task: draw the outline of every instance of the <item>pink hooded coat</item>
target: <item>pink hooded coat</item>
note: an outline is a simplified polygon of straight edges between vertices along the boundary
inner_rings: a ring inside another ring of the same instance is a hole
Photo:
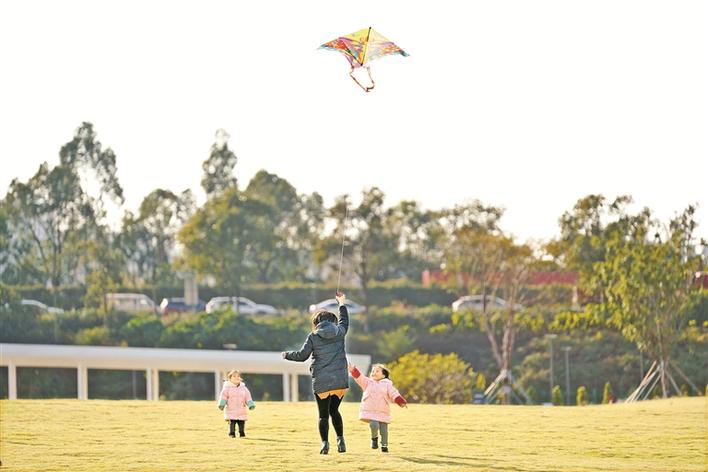
[[[226,401],[227,403],[224,409],[224,420],[247,420],[247,414],[248,410],[247,406],[247,402],[252,400],[251,393],[242,381],[238,386],[227,380],[224,383],[220,395],[220,399]]]
[[[372,420],[390,424],[391,420],[389,403],[394,402],[402,406],[406,404],[405,400],[400,394],[389,379],[385,378],[378,381],[360,374],[359,370],[355,368],[351,373],[356,382],[360,385],[363,390],[363,394],[360,407],[359,419],[367,422]]]

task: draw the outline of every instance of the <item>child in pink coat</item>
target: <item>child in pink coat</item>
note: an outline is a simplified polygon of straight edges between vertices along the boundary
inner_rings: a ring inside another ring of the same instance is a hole
[[[224,382],[220,396],[219,409],[224,411],[224,419],[230,424],[229,437],[235,437],[235,425],[238,425],[239,433],[239,437],[245,437],[245,422],[247,419],[247,410],[253,410],[255,406],[250,392],[241,379],[239,370],[233,370],[228,373],[228,379]]]
[[[391,421],[389,403],[394,402],[401,407],[407,407],[407,402],[393,385],[389,377],[389,371],[381,364],[376,364],[372,366],[370,377],[363,376],[354,365],[349,364],[349,370],[352,376],[363,390],[363,394],[360,407],[359,419],[370,424],[371,436],[371,449],[378,449],[378,433],[381,432],[381,451],[388,453],[388,425]]]

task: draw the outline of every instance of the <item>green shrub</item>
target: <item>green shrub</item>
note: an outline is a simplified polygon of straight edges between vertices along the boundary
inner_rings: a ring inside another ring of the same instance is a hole
[[[389,362],[399,358],[404,354],[411,351],[416,341],[416,336],[413,330],[412,331],[408,325],[404,325],[392,331],[384,333],[377,337],[376,341],[377,351],[381,355],[384,362]]]
[[[603,394],[602,403],[602,404],[606,404],[610,403],[610,399],[614,397],[612,388],[610,383],[609,381],[605,383]]]
[[[17,291],[10,287],[2,284],[0,284],[0,307],[3,307],[7,305],[7,308],[19,306],[21,298],[20,294]]]
[[[483,373],[478,373],[476,379],[476,383],[475,385],[476,391],[480,392],[484,392],[486,389],[486,378]]]
[[[552,390],[551,400],[553,404],[557,406],[564,405],[563,394],[563,393],[560,386],[559,385],[555,385]]]
[[[587,391],[585,387],[583,386],[579,386],[577,390],[576,397],[576,404],[579,406],[583,406],[588,404]]]
[[[472,399],[472,381],[474,373],[469,365],[463,361],[454,353],[446,355],[438,354],[431,355],[414,351],[403,356],[390,366],[390,375],[391,379],[404,396],[413,402],[445,404],[460,403],[470,403]]]
[[[530,386],[525,389],[526,393],[530,400],[531,400],[532,404],[538,404],[539,402],[539,396],[534,386]]]
[[[95,326],[97,327],[83,329],[76,334],[75,339],[75,344],[82,345],[91,345],[98,346],[111,344],[108,335],[108,328],[104,326]]]

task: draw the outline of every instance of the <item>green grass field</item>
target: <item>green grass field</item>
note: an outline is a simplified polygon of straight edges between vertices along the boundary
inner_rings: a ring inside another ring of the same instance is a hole
[[[708,471],[708,399],[695,397],[637,403],[579,407],[465,406],[411,405],[408,410],[396,408],[390,430],[390,454],[369,449],[369,426],[356,420],[358,403],[346,403],[342,406],[348,453],[320,456],[315,403],[259,403],[247,422],[245,439],[231,439],[215,402],[178,401],[22,400],[0,402],[0,458],[3,470],[70,471],[186,470],[371,471],[492,470],[541,471]]]

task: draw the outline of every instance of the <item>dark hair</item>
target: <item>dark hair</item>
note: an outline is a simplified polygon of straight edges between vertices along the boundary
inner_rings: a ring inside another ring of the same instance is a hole
[[[329,321],[335,323],[339,322],[336,315],[324,309],[320,309],[313,314],[311,318],[312,326],[312,331],[314,332],[318,324],[324,321]]]
[[[389,379],[390,372],[389,371],[383,364],[374,364],[373,366],[372,364],[372,369],[375,367],[379,367],[381,370],[383,374],[386,379]]]

